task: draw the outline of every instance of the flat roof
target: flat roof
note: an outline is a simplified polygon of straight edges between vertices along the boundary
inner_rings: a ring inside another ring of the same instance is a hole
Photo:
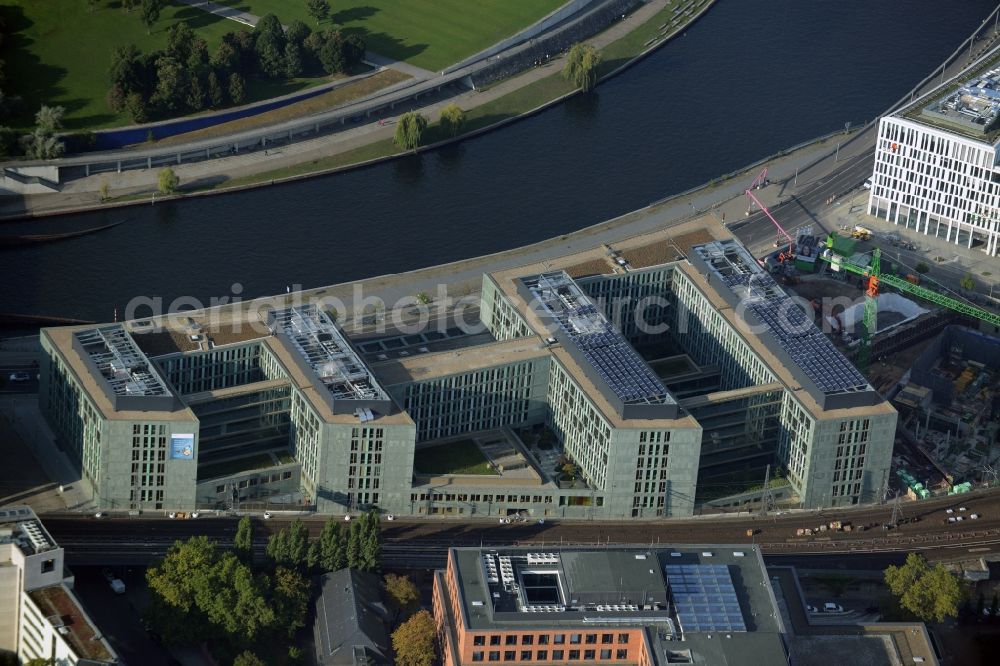
[[[0,510],[0,529],[5,530],[0,536],[0,543],[7,541],[12,542],[19,547],[24,554],[28,556],[57,549],[59,547],[29,506],[10,506]]]
[[[61,636],[70,646],[78,658],[107,662],[115,662],[116,658],[98,629],[92,624],[76,598],[64,585],[61,584],[29,591],[27,594],[45,617],[54,625]]]
[[[117,410],[108,391],[99,382],[100,375],[95,376],[91,369],[93,366],[81,354],[82,347],[74,344],[74,334],[79,331],[83,331],[94,328],[90,326],[43,327],[39,334],[48,340],[59,353],[64,362],[79,384],[84,388],[86,393],[103,418],[110,420],[142,420],[151,421],[196,420],[195,414],[179,400],[174,400],[170,409],[157,408],[146,410],[135,408],[134,400],[127,408]]]
[[[544,342],[535,335],[501,342],[493,342],[446,351],[414,354],[404,358],[398,358],[372,363],[371,368],[376,377],[386,386],[431,380],[452,375],[470,372],[483,368],[493,367],[547,357],[549,353]]]
[[[698,289],[744,341],[763,361],[774,378],[781,382],[796,398],[802,406],[814,416],[819,417],[829,413],[838,418],[895,413],[894,409],[887,401],[881,400],[872,405],[857,407],[831,409],[830,407],[823,407],[810,392],[805,389],[793,373],[757,335],[749,335],[746,330],[746,323],[736,311],[694,266],[686,262],[678,262],[675,267]]]
[[[785,632],[760,554],[756,546],[745,545],[679,546],[627,546],[615,548],[555,548],[549,547],[451,548],[448,565],[454,568],[462,617],[454,619],[472,631],[555,630],[656,627],[648,634],[658,651],[691,649],[701,658],[694,663],[713,663],[711,655],[729,657],[728,663],[786,663],[780,635]],[[719,614],[723,607],[722,629],[696,620],[704,613],[710,620]]]
[[[322,386],[312,373],[308,374],[294,356],[295,352],[287,347],[281,340],[273,336],[264,338],[262,342],[284,369],[292,385],[297,388],[325,423],[361,423],[358,417],[351,413],[335,413],[331,407],[329,402],[323,394],[320,388]],[[396,408],[390,399],[387,403],[391,409],[374,412],[374,420],[366,423],[383,423],[389,425],[413,425],[412,419],[404,412]]]
[[[614,328],[592,300],[566,272],[560,270],[521,278],[521,282],[531,294],[534,300],[557,325],[556,336],[575,349],[586,363],[597,373],[597,380],[619,400],[626,404],[663,405],[677,403],[660,380],[619,331]]]
[[[169,395],[169,389],[157,370],[120,323],[93,328],[74,331],[74,342],[78,343],[106,381],[112,392],[117,396],[127,395],[140,397]]]
[[[845,394],[866,394],[857,398],[874,402],[878,394],[863,375],[841,354],[796,303],[756,261],[742,245],[735,241],[717,241],[692,248],[691,263],[708,276],[710,284],[731,304],[739,308],[743,314],[744,328],[753,327],[751,334],[758,338],[805,379],[802,383],[818,402],[827,405],[831,396],[837,395],[847,401]]]
[[[272,332],[283,334],[298,356],[304,361],[335,400],[388,401],[388,396],[374,379],[366,365],[351,346],[332,320],[314,305],[302,305],[273,311],[268,318]]]
[[[1000,69],[997,65],[1000,60],[994,58],[988,64],[965,76],[959,81],[940,88],[908,105],[893,115],[951,132],[975,140],[995,144],[1000,136]]]

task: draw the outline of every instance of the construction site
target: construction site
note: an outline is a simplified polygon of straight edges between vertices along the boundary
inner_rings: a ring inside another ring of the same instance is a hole
[[[843,354],[852,360],[881,394],[890,400],[900,413],[892,472],[883,485],[882,498],[921,499],[937,495],[964,493],[981,484],[996,485],[1000,468],[1000,336],[1000,315],[979,306],[983,299],[962,290],[954,290],[927,275],[927,264],[913,259],[930,252],[897,233],[883,232],[869,226],[865,216],[841,217],[830,234],[806,225],[789,234],[753,192],[767,184],[765,169],[746,191],[749,216],[756,208],[769,217],[777,232],[774,249],[758,262],[780,281]]]

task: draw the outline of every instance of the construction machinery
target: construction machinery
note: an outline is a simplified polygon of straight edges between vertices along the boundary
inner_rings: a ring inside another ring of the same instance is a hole
[[[857,365],[862,371],[866,371],[870,360],[871,342],[876,331],[877,313],[877,297],[883,284],[896,289],[900,292],[911,295],[1000,327],[1000,315],[944,295],[916,283],[911,278],[917,277],[911,274],[904,278],[889,274],[883,274],[880,269],[880,248],[874,248],[871,261],[867,266],[862,266],[834,253],[828,248],[820,257],[837,268],[862,276],[865,281],[865,302],[862,333]],[[832,238],[828,238],[828,246],[832,246]]]
[[[871,230],[867,228],[860,225],[855,225],[853,229],[851,234],[852,238],[860,240],[870,240],[873,234]]]
[[[794,259],[795,248],[795,244],[794,240],[791,236],[774,217],[766,206],[757,198],[753,191],[762,187],[767,183],[767,175],[768,171],[766,166],[745,191],[746,196],[751,200],[746,213],[747,217],[751,214],[754,203],[764,213],[777,229],[779,233],[779,237],[774,246],[779,248],[782,244],[782,237],[788,245],[788,250],[785,254],[789,259]]]

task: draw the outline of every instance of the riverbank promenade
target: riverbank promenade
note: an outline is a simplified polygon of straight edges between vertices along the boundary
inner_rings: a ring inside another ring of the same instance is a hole
[[[379,118],[372,115],[368,122],[336,133],[283,145],[270,150],[241,153],[221,158],[172,166],[184,188],[220,184],[343,154],[379,141],[390,140],[394,137],[398,115]],[[142,201],[152,201],[156,189],[159,168],[98,174],[65,182],[59,193],[0,197],[0,220],[108,208],[118,204],[101,202],[100,193],[105,183],[113,199],[129,198],[133,201],[121,201],[122,205],[135,203],[134,198],[146,194]],[[467,111],[494,101],[561,71],[565,60],[565,54],[554,54],[548,62],[485,89],[469,90],[445,99],[434,99],[422,107],[412,104],[400,105],[398,112],[416,111],[435,122],[446,105],[454,103]],[[670,4],[668,0],[652,0],[586,42],[600,49],[628,35],[635,27],[648,21]],[[162,201],[162,196],[156,193],[155,198]]]

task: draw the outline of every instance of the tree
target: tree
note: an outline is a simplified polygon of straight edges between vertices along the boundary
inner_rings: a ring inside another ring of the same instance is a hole
[[[142,0],[140,10],[142,23],[147,27],[147,34],[151,34],[151,28],[156,23],[159,18],[166,0]]]
[[[278,566],[285,566],[291,564],[288,536],[287,530],[283,528],[270,536],[266,548],[266,555]]]
[[[597,68],[601,59],[600,52],[591,45],[577,43],[572,46],[567,57],[562,73],[563,78],[583,92],[588,92],[594,88],[597,82]]]
[[[252,562],[253,534],[253,524],[250,516],[243,516],[238,523],[237,530],[234,540],[234,551],[239,559],[246,563]]]
[[[278,18],[273,14],[268,13],[261,18],[253,29],[254,46],[257,57],[258,68],[266,77],[275,78],[283,75],[285,67],[285,34]]]
[[[152,99],[156,107],[171,112],[183,107],[188,95],[190,84],[187,70],[174,58],[167,56],[162,56],[156,60],[156,72],[157,80],[155,90]]]
[[[963,289],[971,291],[975,288],[975,283],[973,277],[971,273],[967,273],[961,278],[960,285]]]
[[[396,128],[394,140],[397,146],[404,150],[415,150],[420,144],[423,133],[427,126],[427,120],[423,115],[418,112],[409,112],[404,114],[400,117]]]
[[[304,66],[301,46],[293,42],[289,41],[285,46],[284,63],[284,73],[286,77],[293,78],[302,74]]]
[[[335,571],[347,567],[346,545],[340,522],[331,517],[326,522],[319,538],[320,550],[320,568],[326,572]]]
[[[319,34],[320,45],[316,55],[323,69],[326,73],[331,74],[344,71],[346,65],[342,45],[343,39],[341,34],[338,30],[328,29]]]
[[[465,112],[455,103],[450,103],[441,110],[440,117],[440,124],[446,133],[453,137],[459,134],[465,124],[466,118]]]
[[[210,59],[210,63],[222,76],[226,76],[240,68],[241,62],[240,55],[235,46],[231,43],[224,40],[219,45],[215,52]]]
[[[134,44],[129,44],[115,47],[112,52],[111,61],[108,72],[109,80],[112,86],[117,86],[126,94],[144,89],[145,76],[142,60],[142,54]]]
[[[366,48],[366,44],[361,36],[356,33],[352,33],[344,37],[341,44],[342,60],[342,71],[348,71],[362,61]]]
[[[207,78],[207,94],[210,106],[214,108],[220,107],[225,103],[224,94],[216,71],[209,71]]]
[[[421,610],[399,626],[392,636],[392,643],[396,656],[396,665],[401,666],[431,666],[435,657],[435,648],[434,644],[436,631],[434,620],[430,613],[425,610]]]
[[[100,201],[104,202],[110,198],[110,186],[107,180],[103,180],[101,183],[99,193]]]
[[[166,54],[180,62],[185,62],[190,54],[195,41],[195,35],[186,22],[182,21],[168,28],[167,35],[167,39]]]
[[[290,569],[280,567],[275,571],[273,589],[273,602],[277,625],[286,631],[288,636],[292,637],[298,629],[304,627],[307,614],[310,595],[310,583],[300,572]]]
[[[22,145],[25,155],[29,159],[36,159],[40,160],[53,159],[61,156],[65,151],[65,144],[55,136],[37,127],[32,133],[24,137],[22,141]]]
[[[285,35],[287,42],[295,44],[301,47],[306,39],[313,31],[302,20],[294,19],[288,26]]]
[[[308,0],[307,5],[307,10],[310,16],[316,20],[318,24],[327,19],[330,13],[330,6],[327,0]]]
[[[373,510],[363,515],[360,520],[360,550],[358,568],[367,572],[377,572],[381,567],[381,541],[379,513]]]
[[[384,586],[391,604],[395,610],[397,615],[405,612],[415,607],[420,597],[419,591],[415,584],[406,576],[389,573],[384,577]]]
[[[188,108],[195,111],[199,111],[206,107],[206,92],[198,77],[192,75],[189,82],[188,90],[185,101]]]
[[[362,560],[362,538],[361,521],[358,520],[351,523],[348,531],[347,540],[347,566],[353,568],[360,568]]]
[[[135,123],[144,123],[148,118],[148,105],[144,96],[138,92],[132,92],[127,95],[125,99],[125,109]]]
[[[121,0],[121,5],[125,12],[129,13],[135,8],[139,5],[139,0]]]
[[[292,566],[299,567],[305,564],[309,545],[309,540],[308,529],[300,519],[296,518],[291,525],[289,529],[288,542],[288,557],[289,561]]]
[[[171,167],[165,167],[158,172],[158,188],[161,193],[166,194],[170,194],[177,191],[179,184],[179,178]]]
[[[60,106],[50,107],[43,104],[35,116],[35,123],[37,128],[47,133],[53,133],[63,126],[63,120],[65,113],[64,107]]]
[[[959,607],[966,595],[966,588],[960,580],[939,563],[932,568],[921,555],[911,553],[903,566],[889,566],[884,573],[885,581],[891,592],[898,600],[901,607],[912,613],[920,620],[942,622],[945,618],[957,616]]]
[[[234,105],[238,105],[242,104],[244,100],[245,94],[244,82],[243,77],[236,73],[230,74],[229,83],[229,96]]]
[[[307,552],[305,565],[307,570],[311,572],[314,572],[319,570],[321,562],[321,554],[322,552],[319,540],[315,540],[310,543]]]
[[[237,655],[233,662],[233,666],[266,666],[265,662],[254,653],[248,650],[247,650]]]
[[[924,262],[920,262],[915,267],[916,271],[922,274],[929,272],[929,265]]]

